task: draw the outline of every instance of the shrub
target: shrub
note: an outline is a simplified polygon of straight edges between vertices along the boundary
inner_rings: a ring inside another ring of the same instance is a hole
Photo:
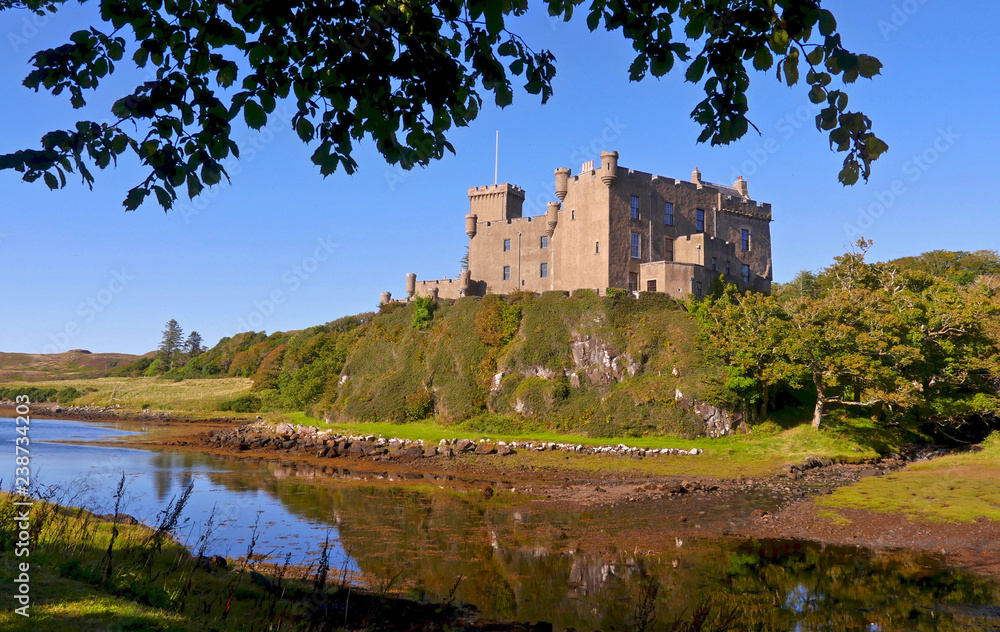
[[[426,329],[429,325],[433,317],[436,306],[434,299],[427,297],[419,297],[414,300],[414,314],[411,324],[413,328],[420,330]]]
[[[477,334],[482,342],[490,347],[499,348],[509,343],[517,332],[520,324],[521,312],[520,303],[508,304],[498,295],[487,295],[482,301],[474,319]]]
[[[407,421],[419,421],[427,418],[433,413],[434,407],[434,396],[433,392],[426,388],[421,388],[407,395],[405,400],[404,415]]]
[[[254,413],[260,411],[262,404],[261,398],[253,395],[242,396],[218,403],[218,410],[223,411],[230,411],[240,413]]]
[[[69,386],[59,390],[56,394],[57,401],[61,404],[67,404],[84,394],[82,392],[73,387]]]

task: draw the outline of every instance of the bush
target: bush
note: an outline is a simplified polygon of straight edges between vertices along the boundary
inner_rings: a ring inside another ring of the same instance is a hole
[[[434,408],[434,396],[433,392],[426,388],[422,388],[409,394],[405,400],[404,415],[407,421],[420,421],[432,415]]]
[[[414,300],[414,315],[411,323],[412,327],[418,330],[423,330],[427,328],[432,320],[436,305],[434,299],[427,297],[419,297]]]
[[[71,387],[66,387],[60,390],[56,393],[56,399],[61,404],[67,404],[84,394],[75,388],[70,386]]]
[[[228,411],[240,413],[252,413],[259,412],[262,405],[262,401],[259,397],[252,395],[246,395],[218,403],[218,410],[223,411]]]

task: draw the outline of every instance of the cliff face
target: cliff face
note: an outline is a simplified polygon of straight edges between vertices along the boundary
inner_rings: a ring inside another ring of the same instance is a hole
[[[718,424],[708,429],[700,407],[691,403],[713,402],[726,376],[723,369],[709,361],[695,344],[696,326],[678,303],[662,295],[606,298],[587,293],[568,297],[559,292],[537,296],[471,298],[439,302],[426,328],[414,327],[414,305],[390,304],[355,334],[339,374],[327,377],[326,395],[316,410],[333,419],[408,421],[434,415],[448,422],[468,421],[489,428],[520,426],[585,432],[593,436],[611,436],[674,433],[685,435],[720,434]],[[685,393],[683,401],[674,397],[678,391]],[[720,412],[709,406],[714,418]]]

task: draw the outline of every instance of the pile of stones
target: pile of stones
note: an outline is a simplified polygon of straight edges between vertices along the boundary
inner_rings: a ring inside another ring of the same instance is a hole
[[[625,456],[638,459],[646,457],[673,455],[696,455],[703,452],[697,448],[685,450],[675,448],[647,449],[633,447],[622,444],[597,446],[567,443],[519,441],[515,442],[493,441],[486,439],[475,440],[466,438],[442,439],[436,444],[424,441],[368,435],[344,435],[328,430],[319,430],[314,427],[282,423],[274,427],[262,422],[256,422],[228,430],[209,432],[208,445],[232,447],[240,451],[253,450],[270,450],[309,455],[321,458],[348,457],[371,457],[379,460],[429,458],[439,456],[452,457],[458,454],[493,455],[507,456],[519,450],[540,452],[549,451]]]

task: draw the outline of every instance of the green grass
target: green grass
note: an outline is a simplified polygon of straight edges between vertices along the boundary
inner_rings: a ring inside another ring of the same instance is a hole
[[[16,510],[12,494],[0,492],[0,551],[0,583],[13,587],[19,563],[28,559],[32,602],[28,619],[5,608],[0,614],[0,629],[13,632],[63,631],[211,631],[247,630],[246,623],[273,606],[276,618],[295,616],[296,601],[309,593],[298,584],[288,583],[284,599],[252,583],[246,574],[237,578],[240,562],[233,562],[235,569],[210,572],[196,568],[196,558],[168,535],[158,550],[149,538],[155,531],[149,527],[119,525],[113,549],[111,572],[106,574],[106,554],[114,525],[85,511],[37,501],[31,509],[31,524],[39,529],[28,558],[12,556],[15,536],[12,518]],[[233,596],[228,617],[223,616],[228,597]]]
[[[542,431],[507,433],[486,433],[470,431],[461,425],[444,425],[429,421],[402,424],[380,423],[340,423],[328,424],[300,413],[281,416],[292,423],[330,428],[340,433],[360,435],[378,435],[436,443],[441,439],[465,438],[510,441],[524,441],[570,443],[588,445],[625,445],[649,449],[660,448],[702,449],[705,453],[691,457],[658,457],[636,460],[616,456],[586,455],[558,452],[521,452],[505,459],[504,463],[532,466],[549,466],[587,471],[596,474],[622,472],[642,472],[665,475],[701,475],[722,478],[776,474],[784,464],[801,462],[810,456],[831,458],[854,462],[877,457],[877,451],[856,442],[846,430],[846,422],[837,428],[817,431],[807,424],[800,424],[783,431],[774,424],[765,424],[752,434],[737,434],[714,439],[707,438],[689,439],[667,436],[631,438],[617,437],[591,437]]]
[[[117,406],[127,410],[141,410],[147,403],[155,410],[202,412],[216,411],[219,402],[249,393],[253,381],[248,378],[188,379],[177,381],[155,378],[133,378],[118,377],[106,378],[31,382],[31,386],[40,388],[49,387],[60,388],[73,387],[85,393],[71,403],[80,406],[86,405],[102,407]],[[2,383],[0,387],[16,387],[18,384]]]
[[[1000,432],[994,432],[983,444],[983,451],[952,455],[910,465],[904,470],[886,476],[866,478],[853,485],[841,488],[817,501],[821,506],[863,509],[883,513],[903,514],[913,518],[941,522],[971,522],[981,517],[1000,522],[1000,444]]]

